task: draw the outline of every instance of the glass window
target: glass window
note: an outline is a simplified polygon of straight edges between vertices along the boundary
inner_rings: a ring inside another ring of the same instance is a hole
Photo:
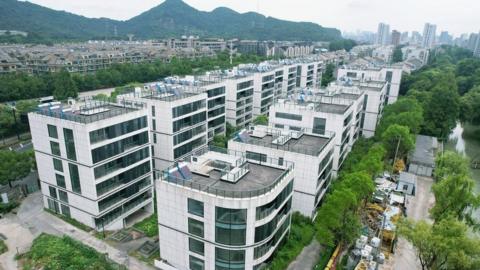
[[[93,144],[101,141],[110,139],[115,138],[134,131],[147,127],[147,117],[146,116],[128,121],[97,130],[90,132],[89,136],[90,138],[90,142]]]
[[[49,124],[47,125],[49,137],[58,139],[58,134],[56,126],[50,125]]]
[[[288,113],[276,112],[275,116],[278,118],[289,119],[289,120],[302,121],[302,115],[292,114]]]
[[[48,208],[56,213],[60,212],[59,211],[59,207],[57,202],[49,198],[47,199],[48,207]]]
[[[204,261],[193,256],[189,256],[189,264],[190,270],[204,270]]]
[[[56,190],[54,187],[50,186],[49,187],[49,191],[50,197],[52,197],[56,199],[57,199],[57,195]]]
[[[156,114],[155,110],[155,106],[151,106],[151,108],[152,116],[155,117],[155,112]]]
[[[152,130],[155,131],[156,129],[156,120],[154,119],[152,119]]]
[[[68,196],[67,192],[60,190],[58,190],[59,199],[64,202],[68,203]]]
[[[66,188],[65,180],[64,176],[59,174],[55,174],[57,185],[58,186],[64,188]]]
[[[178,147],[174,149],[174,158],[176,159],[181,157],[191,152],[195,149],[203,145],[206,145],[206,136],[203,136],[183,145]]]
[[[198,240],[191,238],[189,238],[189,250],[192,252],[196,253],[200,255],[204,255],[204,243]]]
[[[62,161],[58,159],[53,158],[53,161],[54,169],[58,171],[63,172],[63,168]]]
[[[60,147],[59,143],[51,141],[50,140],[51,152],[52,154],[58,156],[62,155],[61,154],[60,151]]]
[[[203,238],[204,236],[204,226],[203,222],[190,218],[188,218],[188,231],[189,233]]]
[[[149,157],[150,153],[149,146],[129,154],[125,156],[123,156],[94,168],[94,174],[96,179],[100,178],[112,172],[129,166],[140,161]]]
[[[64,137],[67,155],[67,158],[72,160],[76,160],[76,155],[75,144],[73,135],[73,131],[70,129],[63,128],[64,133]]]
[[[227,269],[244,269],[245,265],[245,250],[232,250],[224,249],[216,247],[215,250],[215,261],[216,269],[226,270]]]
[[[205,132],[206,132],[206,125],[202,125],[186,131],[178,134],[174,136],[174,145],[177,145],[182,143],[196,136]]]
[[[132,136],[103,146],[92,150],[92,159],[94,163],[97,163],[104,160],[129,150],[129,149],[140,146],[144,144],[148,143],[148,133],[146,130],[145,132],[138,134]]]
[[[191,215],[192,214],[202,217],[204,216],[204,203],[193,199],[188,198],[188,211]]]
[[[205,100],[202,100],[198,101],[183,105],[173,108],[172,109],[173,118],[177,118],[182,116],[199,110],[206,107],[206,102]]]
[[[204,111],[197,114],[196,114],[180,119],[173,122],[173,132],[177,132],[185,128],[193,126],[205,121],[206,121],[206,117],[207,113]]]
[[[153,135],[153,143],[156,144],[157,144],[157,135],[155,132]]]
[[[146,162],[122,173],[115,176],[96,185],[97,195],[99,196],[108,192],[122,185],[127,184],[150,172],[151,170],[150,161],[146,161]]]
[[[246,158],[249,159],[258,161],[262,162],[266,162],[267,160],[267,155],[259,153],[248,151],[246,153]]]
[[[322,118],[316,118],[315,116],[313,126],[313,133],[320,134],[320,135],[324,135],[325,133],[326,123],[326,119]]]
[[[246,229],[247,209],[230,209],[226,208],[216,207],[216,225],[215,242],[230,245],[245,245],[246,241]]]
[[[70,177],[71,181],[72,191],[77,193],[81,193],[81,188],[79,176],[79,173],[77,165],[69,163],[69,167]]]
[[[70,214],[70,208],[68,206],[61,204],[61,210],[63,215],[68,217],[72,216]]]

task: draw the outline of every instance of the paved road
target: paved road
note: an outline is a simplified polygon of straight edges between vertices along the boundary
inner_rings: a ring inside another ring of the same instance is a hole
[[[40,191],[27,197],[23,202],[18,212],[17,216],[11,215],[0,220],[0,232],[9,238],[6,242],[9,248],[9,252],[0,256],[0,269],[10,270],[17,269],[17,263],[14,259],[17,246],[20,253],[27,251],[31,245],[31,241],[42,232],[60,236],[67,235],[93,248],[102,253],[107,253],[110,259],[120,264],[126,265],[130,270],[155,269],[150,266],[133,257],[127,255],[126,252],[119,250],[100,240],[86,232],[79,229],[43,211],[43,206]]]
[[[288,266],[287,270],[309,270],[314,268],[320,256],[320,253],[322,249],[321,246],[316,239],[312,239],[314,240],[307,246],[306,246],[293,262]]]
[[[428,212],[434,203],[434,197],[431,189],[433,182],[433,178],[421,177],[417,177],[416,196],[407,196],[407,217],[416,220],[426,220],[430,221]],[[413,247],[409,242],[402,238],[399,238],[393,259],[389,260],[382,268],[384,270],[408,270],[421,269],[421,266],[418,260]]]

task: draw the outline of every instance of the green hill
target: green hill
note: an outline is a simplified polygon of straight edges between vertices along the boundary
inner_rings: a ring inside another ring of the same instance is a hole
[[[293,40],[328,41],[341,39],[341,34],[339,30],[332,28],[324,28],[317,24],[305,22],[292,22],[264,16],[258,13],[250,12],[242,14],[227,8],[221,7],[209,12],[200,11],[186,4],[180,0],[167,0],[161,4],[127,21],[118,21],[105,18],[93,19],[62,11],[58,11],[27,2],[23,2],[15,0],[0,0],[0,29],[25,31],[38,38],[54,40],[83,40],[99,38],[113,38],[115,26],[119,37],[124,37],[128,34],[133,34],[139,38],[158,38],[177,37],[185,34],[206,37],[216,37],[267,40]]]

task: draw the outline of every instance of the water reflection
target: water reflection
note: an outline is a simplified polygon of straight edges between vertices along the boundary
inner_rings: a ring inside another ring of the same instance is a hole
[[[446,145],[445,146],[446,150],[455,150],[458,152],[463,154],[471,160],[480,158],[480,141],[474,139],[469,136],[463,136],[467,133],[480,132],[479,127],[471,126],[463,126],[460,124],[458,124],[452,132]],[[476,182],[476,188],[477,192],[480,192],[480,170],[476,169],[477,170],[471,169],[471,173],[473,178]]]

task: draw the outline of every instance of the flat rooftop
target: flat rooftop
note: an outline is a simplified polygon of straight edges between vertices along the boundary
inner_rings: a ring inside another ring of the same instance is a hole
[[[324,148],[328,143],[331,139],[315,136],[303,134],[299,139],[292,138],[287,141],[284,145],[279,145],[272,143],[276,139],[273,135],[268,135],[262,138],[255,137],[251,137],[247,143],[258,145],[261,145],[272,148],[277,149],[299,153],[313,155],[318,155]]]
[[[322,152],[325,147],[331,140],[334,136],[323,136],[294,131],[284,131],[280,129],[271,128],[260,126],[256,126],[255,129],[247,132],[248,135],[242,135],[238,136],[233,140],[239,142],[272,148],[287,151],[310,155],[317,156]],[[282,144],[278,144],[277,141],[286,139],[283,138],[289,138]],[[302,134],[298,137],[293,134]],[[290,132],[290,134],[286,134]]]
[[[231,183],[220,179],[221,177],[221,173],[215,170],[210,172],[208,177],[194,173],[192,173],[192,182],[201,184],[205,190],[209,188],[214,188],[219,190],[232,191],[254,191],[263,189],[268,187],[275,183],[275,181],[286,171],[284,170],[248,162],[249,172],[245,175],[236,183]]]
[[[75,108],[71,106],[62,104],[57,104],[60,102],[54,102],[42,105],[33,113],[75,122],[87,124],[107,119],[137,111],[144,108],[144,103],[132,102],[123,105],[119,104],[108,103],[101,101],[91,101],[82,106]]]
[[[198,151],[192,155],[192,159],[186,162],[182,162],[163,171],[161,181],[172,183],[218,196],[233,198],[246,198],[259,196],[264,194],[275,188],[293,168],[292,162],[284,161],[283,166],[278,165],[278,160],[272,159],[260,162],[255,160],[246,159],[244,153],[231,150],[209,147]]]

